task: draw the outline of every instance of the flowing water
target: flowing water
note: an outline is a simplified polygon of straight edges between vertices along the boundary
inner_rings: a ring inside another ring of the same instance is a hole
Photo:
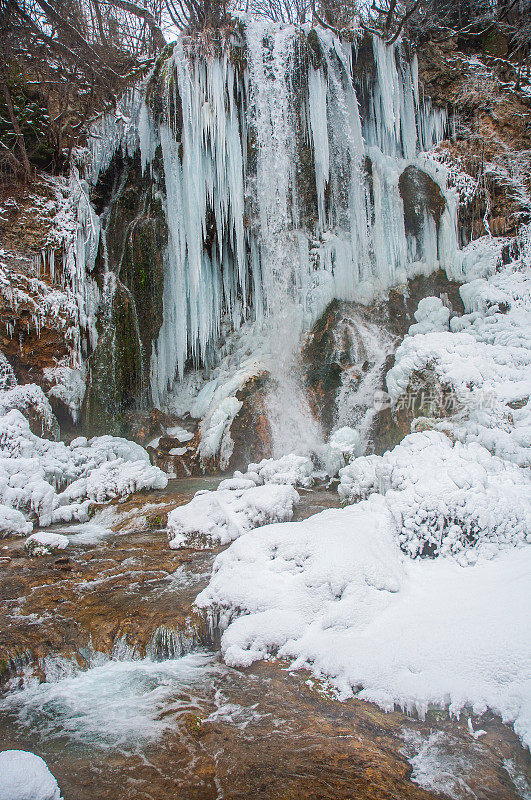
[[[419,722],[400,713],[384,714],[374,706],[355,700],[340,703],[320,682],[303,672],[292,673],[287,664],[270,662],[243,671],[226,667],[220,660],[215,634],[192,612],[193,600],[209,579],[215,552],[169,551],[164,527],[167,510],[188,500],[198,488],[214,488],[218,479],[192,479],[172,482],[166,490],[132,498],[101,510],[89,524],[66,526],[72,543],[60,557],[28,558],[17,541],[3,546],[11,561],[1,569],[0,590],[7,620],[0,641],[2,656],[25,650],[0,700],[0,749],[28,749],[43,757],[59,781],[65,800],[144,800],[238,798],[424,798],[441,796],[498,800],[528,797],[529,758],[509,729],[487,714],[480,721],[486,735],[474,740],[464,719],[457,723],[438,711]],[[337,504],[337,494],[323,487],[303,493],[296,515],[299,519]]]

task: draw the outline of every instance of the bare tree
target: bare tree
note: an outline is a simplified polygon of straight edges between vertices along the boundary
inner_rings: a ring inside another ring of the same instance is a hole
[[[12,172],[30,173],[30,164],[59,170],[67,160],[72,147],[77,141],[87,119],[96,112],[115,103],[118,96],[144,72],[166,43],[161,27],[162,0],[145,0],[143,5],[130,0],[0,0],[0,55],[2,66],[0,77],[0,164]],[[41,120],[41,128],[36,128],[36,120]]]
[[[311,5],[310,0],[238,0],[234,5],[234,10],[243,11],[253,16],[268,19],[274,22],[290,24],[304,24],[311,15]]]

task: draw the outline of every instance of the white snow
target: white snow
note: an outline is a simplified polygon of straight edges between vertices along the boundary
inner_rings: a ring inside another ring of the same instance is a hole
[[[36,420],[40,422],[42,434],[52,434],[56,439],[59,431],[59,427],[49,402],[41,388],[35,384],[28,384],[24,385],[17,385],[0,392],[0,416],[5,415],[9,410],[17,409],[26,416],[31,411],[34,415]]]
[[[89,440],[80,436],[68,445],[40,438],[31,432],[27,421],[18,410],[12,410],[0,418],[0,503],[22,512],[29,524],[35,519],[44,528],[55,522],[84,521],[88,519],[91,502],[101,502],[146,488],[164,488],[167,484],[167,478],[162,471],[150,465],[148,453],[140,446],[123,438],[108,436],[95,437]]]
[[[302,522],[270,525],[243,536],[217,557],[211,582],[195,601],[200,608],[207,608],[223,630],[222,651],[227,664],[244,666],[272,654],[293,660],[292,668],[309,667],[317,675],[327,678],[343,698],[356,694],[391,711],[395,704],[424,715],[429,706],[448,707],[454,715],[469,705],[477,715],[490,708],[513,726],[526,743],[531,743],[529,619],[531,548],[512,549],[464,569],[451,558],[410,559],[399,548],[395,521],[383,497],[375,496],[345,509],[325,511]]]
[[[20,750],[5,750],[0,753],[0,797],[4,800],[61,800],[61,793],[56,780],[42,758],[29,752]]]
[[[339,497],[350,502],[380,492],[394,519],[401,548],[411,556],[443,554],[456,559],[464,566],[477,560],[481,555],[494,556],[498,550],[523,544],[531,539],[531,485],[527,475],[512,463],[503,461],[476,443],[453,443],[445,434],[435,431],[411,434],[392,450],[381,456],[371,455],[359,458],[340,471]]]
[[[269,484],[288,484],[292,486],[310,487],[314,481],[315,468],[310,458],[294,454],[289,454],[277,459],[264,459],[257,463],[250,463],[245,473],[237,471],[233,474],[236,481],[243,479],[250,481],[256,485]],[[221,483],[219,488],[231,488],[231,478]]]
[[[299,500],[299,495],[291,485],[270,485],[225,489],[198,492],[189,504],[175,508],[168,516],[168,528],[171,549],[175,549],[196,544],[200,546],[224,545],[252,529],[270,522],[280,522],[290,520],[293,514],[293,509]]]
[[[23,514],[18,510],[0,503],[0,537],[11,534],[28,535],[33,529],[32,523],[27,521]]]
[[[25,543],[25,548],[37,554],[43,554],[49,549],[47,548],[62,550],[68,546],[69,542],[68,537],[58,533],[46,532],[37,532],[28,537]]]
[[[450,309],[443,305],[442,300],[438,297],[426,297],[419,302],[417,310],[414,315],[417,323],[410,326],[409,331],[409,335],[424,333],[435,331],[443,331],[448,330],[450,314]]]

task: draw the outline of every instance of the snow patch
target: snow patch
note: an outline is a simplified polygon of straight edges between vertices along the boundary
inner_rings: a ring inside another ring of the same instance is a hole
[[[42,758],[29,752],[20,750],[5,750],[0,753],[0,797],[4,800],[61,800],[61,793],[56,780]]]

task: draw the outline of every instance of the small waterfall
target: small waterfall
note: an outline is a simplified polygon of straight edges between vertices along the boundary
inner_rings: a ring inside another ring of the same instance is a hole
[[[378,410],[375,404],[375,394],[381,387],[387,358],[393,351],[393,342],[391,337],[382,326],[367,320],[359,314],[345,321],[347,328],[346,334],[350,342],[350,356],[351,366],[344,370],[340,387],[336,401],[336,411],[335,428],[339,429],[345,426],[353,428],[359,433],[362,452],[365,452],[369,443],[369,436],[373,422]]]

